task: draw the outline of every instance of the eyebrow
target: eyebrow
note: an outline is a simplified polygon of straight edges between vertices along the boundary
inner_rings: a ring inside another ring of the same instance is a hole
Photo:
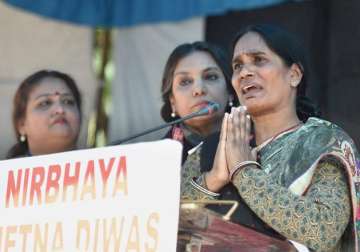
[[[240,59],[242,55],[251,56],[251,57],[256,56],[266,55],[266,53],[262,51],[255,50],[251,51],[250,49],[250,51],[237,55],[234,59],[233,57],[232,63],[236,63],[241,61]]]
[[[37,100],[44,97],[47,97],[55,95],[55,93],[44,93],[46,94],[41,94],[36,97],[35,96],[35,100]],[[74,96],[70,93],[58,93],[60,97],[61,96],[69,96],[73,97]],[[56,94],[57,96],[57,93]]]
[[[202,72],[206,72],[214,70],[218,71],[220,70],[219,67],[213,66],[215,67],[210,67],[206,68],[203,70],[202,71]],[[174,76],[181,75],[187,75],[190,73],[186,71],[180,71],[182,72],[178,72],[174,74]]]
[[[209,67],[205,69],[204,68],[204,72],[206,72],[214,70],[219,71],[220,70],[219,67]]]

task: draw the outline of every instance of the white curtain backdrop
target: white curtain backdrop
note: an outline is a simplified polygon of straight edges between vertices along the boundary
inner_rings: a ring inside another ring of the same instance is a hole
[[[178,45],[182,43],[195,41],[204,39],[204,18],[196,18],[191,20],[175,23],[164,23],[139,26],[134,28],[120,29],[116,30],[114,42],[114,48],[116,76],[112,86],[112,113],[110,121],[109,136],[111,141],[126,137],[152,127],[159,125],[163,122],[160,115],[160,109],[162,104],[160,91],[162,74],[167,58],[173,49]],[[133,142],[152,140],[158,139],[162,137],[167,130],[163,130],[134,140]]]
[[[92,67],[92,54],[93,32],[91,28],[83,26],[77,26],[44,18],[18,9],[10,7],[0,1],[0,117],[0,159],[4,158],[7,151],[15,142],[11,119],[12,103],[14,94],[18,86],[23,79],[34,72],[43,69],[53,69],[62,71],[68,73],[76,80],[83,97],[83,125],[81,135],[79,142],[79,148],[85,146],[86,140],[88,119],[90,113],[94,108],[94,97],[96,89],[96,82]]]

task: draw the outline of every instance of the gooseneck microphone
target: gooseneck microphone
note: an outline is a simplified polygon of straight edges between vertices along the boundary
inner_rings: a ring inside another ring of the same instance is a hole
[[[185,121],[192,118],[205,115],[210,115],[214,113],[220,109],[220,105],[217,103],[209,103],[207,106],[195,112],[183,117],[178,119],[161,125],[147,130],[137,134],[112,142],[108,145],[118,145],[126,142],[136,138],[156,131]]]

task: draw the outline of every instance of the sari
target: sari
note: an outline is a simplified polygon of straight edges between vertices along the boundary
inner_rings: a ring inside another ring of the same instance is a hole
[[[257,147],[260,161],[262,167],[260,170],[250,167],[246,167],[236,174],[232,182],[247,205],[259,218],[276,231],[288,239],[297,241],[316,251],[359,251],[360,221],[359,199],[360,195],[360,157],[351,138],[338,126],[322,119],[311,117],[303,125],[295,130],[285,132]],[[185,172],[182,178],[182,197],[196,199],[214,198],[191,185],[189,172]],[[184,163],[184,170],[189,170]],[[192,163],[193,168],[197,165]]]

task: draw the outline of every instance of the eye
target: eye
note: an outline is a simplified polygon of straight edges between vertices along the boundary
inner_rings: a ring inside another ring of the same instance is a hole
[[[254,63],[259,65],[265,63],[266,61],[267,60],[263,57],[259,56],[254,56]]]
[[[191,84],[192,82],[192,80],[188,78],[184,78],[180,80],[179,83],[180,86],[187,86]]]
[[[241,70],[242,67],[244,65],[240,63],[234,63],[233,66],[233,71]]]
[[[72,106],[75,105],[75,100],[72,98],[64,98],[62,101],[62,102],[64,105],[68,105]]]
[[[48,99],[40,101],[37,105],[37,107],[42,108],[46,108],[48,107],[53,103],[49,100]]]
[[[205,75],[205,80],[215,81],[219,79],[219,75],[216,73],[209,73]]]

